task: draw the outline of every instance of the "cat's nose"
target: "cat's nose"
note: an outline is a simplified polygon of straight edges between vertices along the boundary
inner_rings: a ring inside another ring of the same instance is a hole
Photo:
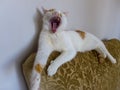
[[[62,14],[58,12],[54,12],[53,15],[53,16],[62,17]]]
[[[59,16],[59,13],[58,12],[54,12],[53,15],[55,16]]]

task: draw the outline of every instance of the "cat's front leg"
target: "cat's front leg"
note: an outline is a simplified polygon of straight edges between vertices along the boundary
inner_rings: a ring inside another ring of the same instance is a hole
[[[34,63],[31,75],[30,80],[30,89],[28,90],[40,90],[40,88],[41,74],[43,69],[46,64],[48,58],[52,51],[51,49],[47,47],[45,47],[43,48],[39,50],[38,50],[35,61],[34,62]],[[47,52],[45,49],[47,48]]]
[[[76,51],[74,50],[69,50],[71,51],[66,51],[62,52],[60,56],[58,56],[54,61],[53,60],[49,66],[47,71],[49,76],[50,76],[54,75],[57,71],[58,68],[63,64],[71,60],[75,57],[76,53]]]

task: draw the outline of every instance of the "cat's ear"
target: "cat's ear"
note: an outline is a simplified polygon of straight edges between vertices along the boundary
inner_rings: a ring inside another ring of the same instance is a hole
[[[41,7],[42,13],[43,14],[45,14],[48,10],[43,7]]]
[[[63,12],[64,15],[68,16],[69,12]]]
[[[37,9],[43,16],[48,10],[43,7],[42,6],[39,10],[37,7]]]

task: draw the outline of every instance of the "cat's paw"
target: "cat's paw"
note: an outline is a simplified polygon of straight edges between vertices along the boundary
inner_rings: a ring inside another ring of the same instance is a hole
[[[118,63],[117,62],[116,59],[113,59],[111,62],[114,64]]]
[[[52,76],[57,72],[57,68],[54,62],[55,61],[52,61],[47,70],[48,74],[48,76]]]
[[[28,90],[39,90],[40,85],[40,81],[41,77],[40,79],[40,74],[35,72],[36,71],[33,71],[30,78],[30,89]]]

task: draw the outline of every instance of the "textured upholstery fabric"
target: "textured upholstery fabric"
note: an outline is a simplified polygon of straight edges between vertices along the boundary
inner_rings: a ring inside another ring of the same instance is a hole
[[[51,77],[47,76],[47,75],[46,71],[49,64],[50,60],[54,60],[60,53],[56,52],[53,52],[50,56],[47,64],[42,73],[41,88],[41,90],[120,90],[120,41],[115,39],[111,39],[113,40],[108,40],[104,41],[105,44],[107,48],[114,58],[115,57],[117,60],[117,64],[111,64],[111,63],[107,58],[101,63],[98,62],[98,53],[95,51],[90,51],[83,53],[78,53],[74,59],[64,64],[60,67],[55,75]],[[27,60],[26,59],[23,65],[23,71],[28,87],[29,85],[29,79],[35,56],[36,54],[34,53],[30,55]]]

